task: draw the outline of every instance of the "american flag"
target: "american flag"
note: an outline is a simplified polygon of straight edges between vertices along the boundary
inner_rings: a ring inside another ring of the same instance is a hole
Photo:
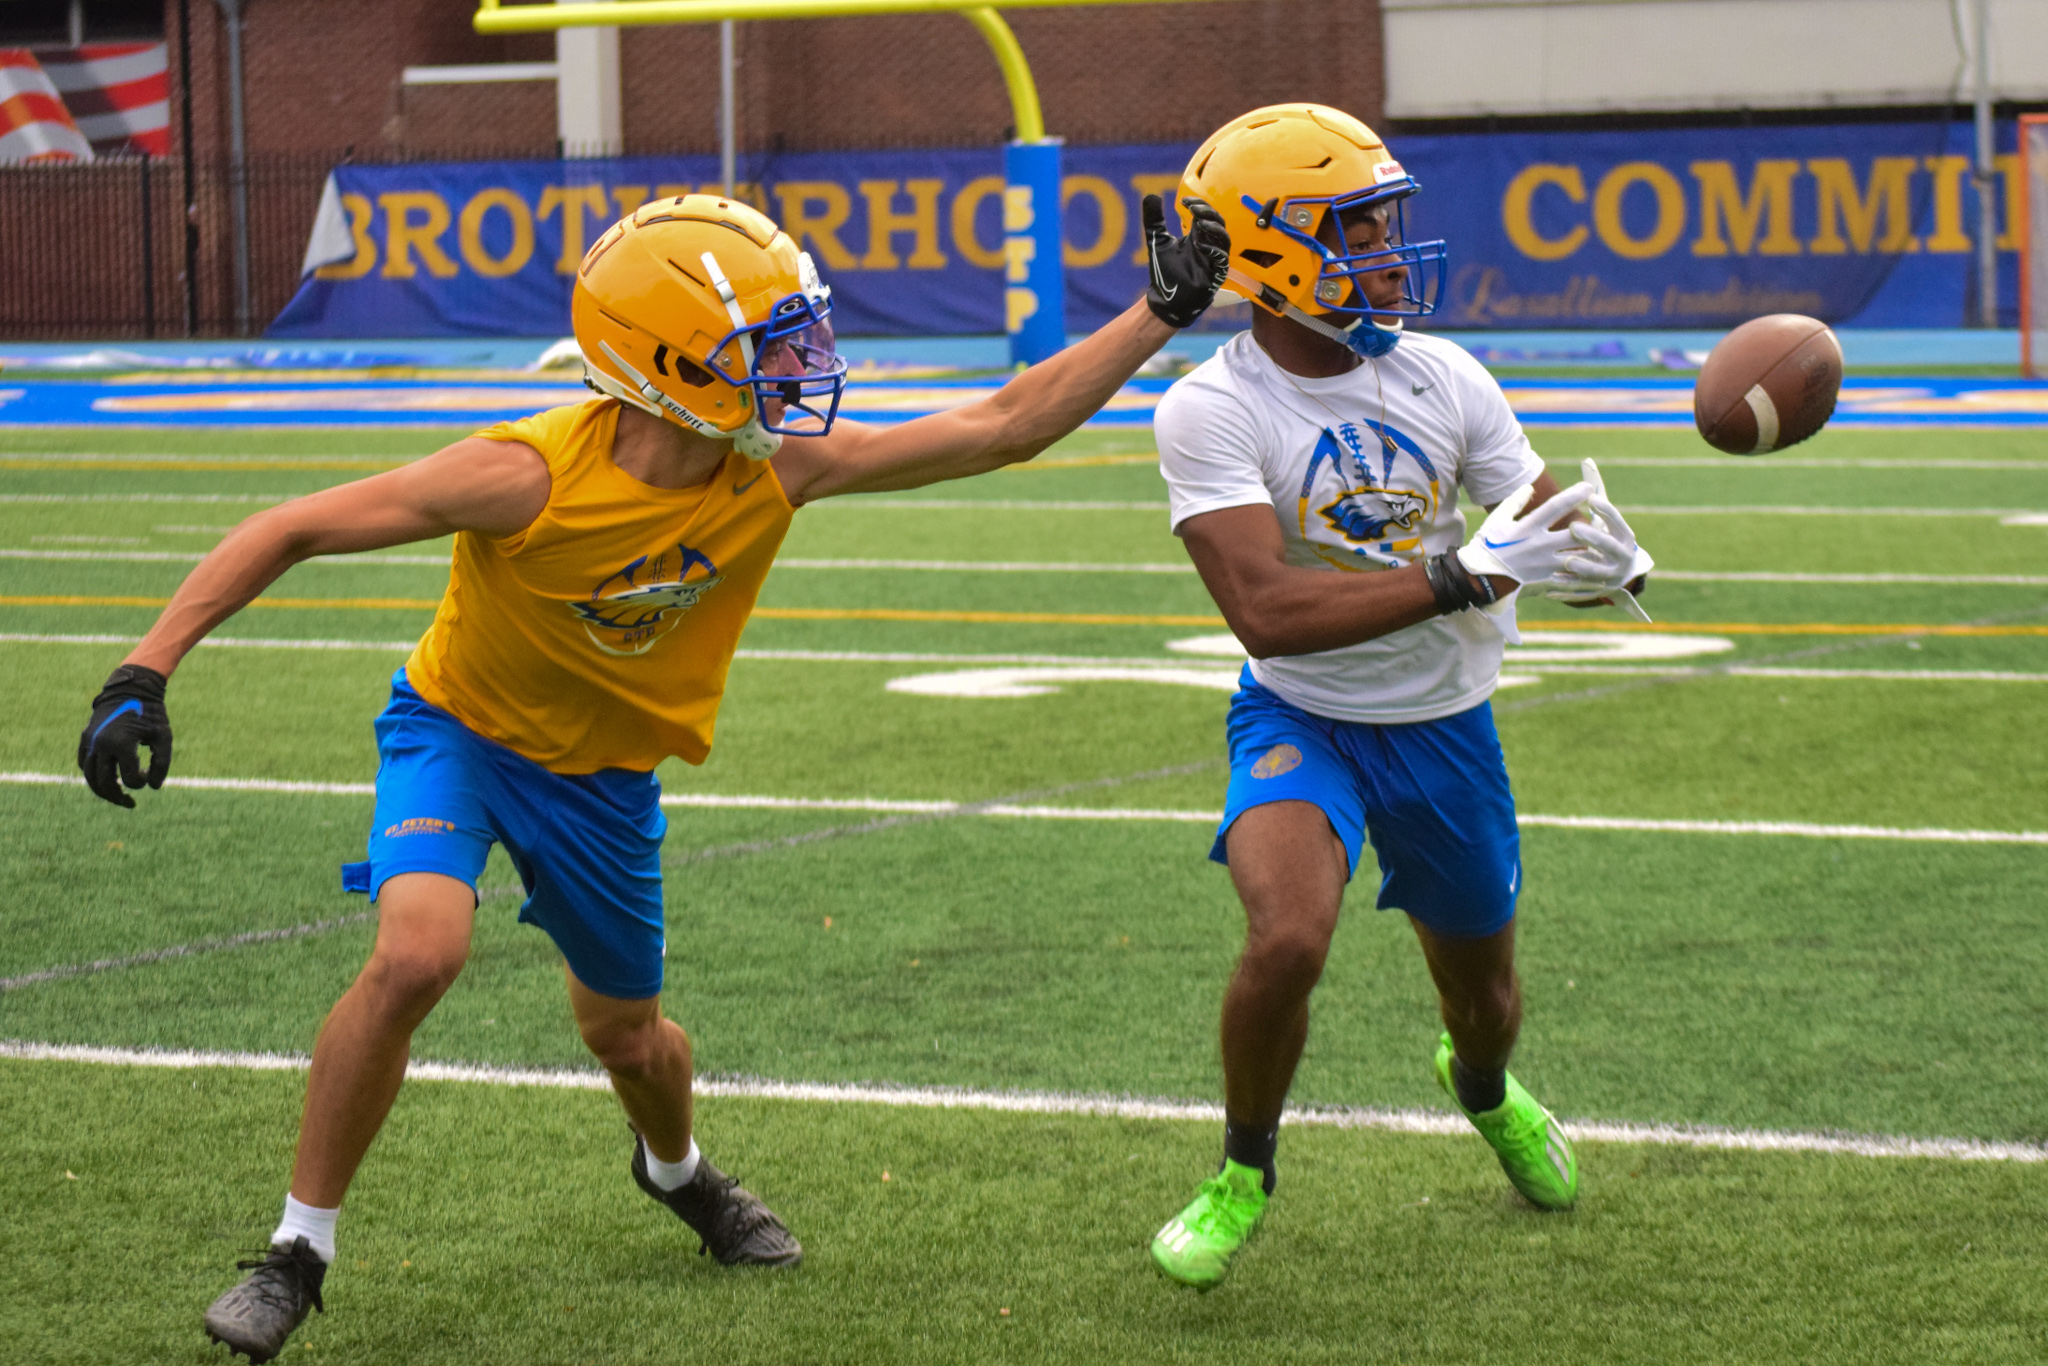
[[[167,47],[161,42],[90,43],[76,48],[0,49],[0,164],[30,161],[90,161],[97,155],[128,153],[168,154],[169,134]]]

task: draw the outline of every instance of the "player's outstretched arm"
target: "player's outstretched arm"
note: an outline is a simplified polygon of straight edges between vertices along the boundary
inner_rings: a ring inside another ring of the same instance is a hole
[[[838,494],[909,489],[982,473],[1032,458],[1093,415],[1178,329],[1194,322],[1210,304],[1228,269],[1228,238],[1219,216],[1205,203],[1189,201],[1194,223],[1186,237],[1168,234],[1158,196],[1147,196],[1143,211],[1151,267],[1147,298],[1079,344],[1021,373],[988,399],[891,428],[841,421],[823,438],[787,440],[772,462],[789,499],[798,504]]]
[[[529,525],[545,507],[551,484],[546,463],[533,447],[470,437],[408,466],[288,502],[245,519],[185,578],[156,623],[102,688],[79,744],[78,763],[94,793],[111,802],[132,808],[134,801],[122,788],[161,787],[171,760],[171,732],[164,705],[165,684],[181,660],[208,632],[246,605],[293,565],[315,556],[377,549],[472,530],[495,536],[511,535]],[[142,771],[138,750],[150,749],[150,768]]]
[[[1466,549],[1396,570],[1338,573],[1289,565],[1278,521],[1269,505],[1257,504],[1219,509],[1190,517],[1177,528],[1199,573],[1239,642],[1256,658],[1309,654],[1361,643],[1455,611],[1485,606],[1508,596],[1526,582],[1545,580],[1573,555],[1579,543],[1569,531],[1552,529],[1592,493],[1586,485],[1576,485],[1525,511],[1537,490],[1526,486],[1504,502]],[[1471,550],[1490,541],[1501,543],[1475,570]]]

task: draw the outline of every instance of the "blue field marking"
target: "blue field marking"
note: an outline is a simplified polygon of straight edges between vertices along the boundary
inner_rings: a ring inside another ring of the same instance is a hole
[[[557,340],[551,337],[306,340],[264,343],[241,339],[40,342],[0,341],[0,367],[55,369],[82,373],[146,369],[247,370],[412,368],[521,370],[532,366]],[[1683,369],[1686,353],[1704,354],[1726,334],[1709,330],[1475,330],[1431,328],[1490,364],[1584,366],[1592,375],[1610,367],[1670,364]],[[2020,336],[2016,329],[1898,329],[1836,328],[1849,370],[1880,366],[1900,370],[1958,365],[2019,366]],[[838,349],[851,363],[999,371],[1011,366],[1006,336],[956,335],[913,337],[839,337]],[[1245,326],[1248,313],[1221,308],[1204,326],[1181,332],[1162,349],[1171,354],[1202,361]],[[1070,346],[1088,334],[1072,333]]]
[[[180,382],[23,381],[0,389],[0,426],[291,427],[456,425],[474,428],[589,397],[581,384],[554,375],[523,380],[424,378],[334,379],[331,374],[301,378],[280,375]],[[2048,383],[2011,379],[1878,379],[1847,380],[1833,421],[1839,426],[1866,428],[2048,428]],[[1692,426],[1692,380],[1684,377],[1636,379],[1508,379],[1502,385],[1519,419],[1528,427],[1617,426],[1684,428]],[[901,422],[959,406],[995,392],[1002,378],[900,378],[866,377],[849,384],[842,412],[863,422]],[[1089,423],[1097,427],[1145,426],[1170,378],[1133,379]]]

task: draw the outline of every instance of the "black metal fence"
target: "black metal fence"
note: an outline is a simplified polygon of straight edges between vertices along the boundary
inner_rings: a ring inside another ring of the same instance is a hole
[[[293,296],[326,176],[335,165],[354,159],[352,149],[325,153],[260,153],[249,156],[244,167],[248,216],[249,290],[246,325],[238,317],[233,168],[225,158],[110,158],[83,165],[0,166],[0,338],[30,340],[216,337],[259,333]],[[430,157],[380,156],[378,160],[464,160],[465,156],[443,150]]]
[[[107,158],[90,164],[0,166],[0,336],[16,339],[133,338],[236,335],[238,327],[232,168],[225,160],[169,158]],[[253,155],[246,164],[249,258],[248,332],[259,332],[291,297],[326,175],[337,155]]]

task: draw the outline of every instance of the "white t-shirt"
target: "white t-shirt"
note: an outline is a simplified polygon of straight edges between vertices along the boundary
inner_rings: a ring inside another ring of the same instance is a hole
[[[1307,378],[1284,373],[1245,331],[1174,385],[1157,407],[1155,428],[1173,528],[1202,513],[1235,506],[1269,505],[1281,524],[1288,564],[1333,572],[1398,568],[1461,545],[1467,537],[1458,488],[1482,506],[1496,503],[1544,469],[1496,382],[1478,362],[1452,341],[1411,332],[1386,356],[1335,378]],[[1305,711],[1339,720],[1394,724],[1435,719],[1475,707],[1496,687],[1504,642],[1496,629],[1472,610],[1434,619],[1358,645],[1312,654],[1253,660],[1252,674],[1262,685]]]

